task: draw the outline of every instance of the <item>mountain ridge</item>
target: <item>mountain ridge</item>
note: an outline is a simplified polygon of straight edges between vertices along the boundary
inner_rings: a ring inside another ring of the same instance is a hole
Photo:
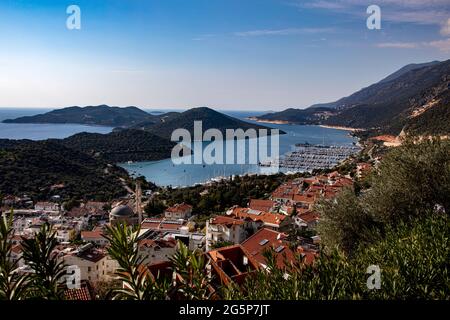
[[[334,102],[314,105],[306,109],[289,109],[276,113],[268,114],[258,117],[259,120],[280,120],[303,124],[318,124],[362,129],[379,133],[399,134],[402,130],[410,128],[409,123],[414,122],[411,117],[421,110],[424,115],[420,117],[424,119],[425,115],[441,103],[445,103],[441,108],[444,112],[450,107],[447,100],[442,98],[448,94],[450,73],[450,60],[440,62],[433,62],[421,64],[410,64],[389,75],[380,81],[358,91],[349,96],[340,99]],[[427,130],[447,134],[450,130],[450,125],[446,123],[440,123],[439,117],[435,116],[426,118],[433,122],[429,125],[422,124],[415,129],[427,127]],[[432,130],[433,125],[440,130]],[[430,103],[432,107],[426,108]]]
[[[124,107],[113,107],[106,105],[100,105],[98,106],[87,106],[83,107],[75,106],[52,110],[52,111],[42,114],[31,116],[20,117],[15,119],[7,119],[2,122],[7,123],[48,123],[69,124],[67,123],[90,125],[98,125],[115,127],[130,126],[143,120],[143,118],[148,121],[152,120],[156,122],[159,116],[152,115],[134,106]]]

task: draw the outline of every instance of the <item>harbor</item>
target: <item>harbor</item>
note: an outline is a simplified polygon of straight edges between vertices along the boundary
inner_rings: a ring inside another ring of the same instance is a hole
[[[306,143],[304,144],[295,144],[295,150],[284,155],[276,159],[260,163],[260,167],[279,167],[280,169],[284,169],[295,172],[300,172],[311,171],[315,169],[329,169],[339,164],[350,156],[359,152],[361,149],[358,145],[348,146],[338,146],[314,145]]]

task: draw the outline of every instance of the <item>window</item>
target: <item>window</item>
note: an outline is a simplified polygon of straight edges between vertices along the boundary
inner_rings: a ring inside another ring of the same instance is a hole
[[[88,267],[88,272],[91,272],[91,267]]]

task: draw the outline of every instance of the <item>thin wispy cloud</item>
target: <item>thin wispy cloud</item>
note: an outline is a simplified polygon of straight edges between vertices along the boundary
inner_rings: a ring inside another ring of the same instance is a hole
[[[287,28],[285,29],[272,29],[254,30],[238,32],[233,33],[236,36],[242,37],[263,36],[281,36],[298,35],[315,34],[319,34],[334,33],[336,30],[333,28]]]
[[[215,36],[216,35],[210,34],[205,34],[203,35],[202,35],[192,38],[193,41],[203,41],[211,38]]]
[[[448,18],[442,25],[440,32],[442,35],[446,36],[450,36],[450,18]]]
[[[387,42],[385,43],[379,43],[375,45],[376,47],[381,48],[392,48],[407,49],[416,48],[418,47],[418,43],[408,42]]]
[[[374,3],[362,0],[310,0],[306,1],[298,1],[293,4],[302,9],[319,9],[335,11],[347,14],[361,16],[366,14],[365,9],[371,4],[376,4],[381,6],[383,18],[392,22],[406,22],[410,23],[440,25],[450,17],[450,6],[448,0],[378,0]]]
[[[403,49],[426,48],[435,48],[443,52],[450,52],[450,38],[447,39],[430,41],[426,42],[391,42],[377,43],[374,47],[381,48],[386,48]]]
[[[428,45],[429,46],[436,48],[446,53],[450,53],[450,38],[448,39],[433,41],[429,42]]]

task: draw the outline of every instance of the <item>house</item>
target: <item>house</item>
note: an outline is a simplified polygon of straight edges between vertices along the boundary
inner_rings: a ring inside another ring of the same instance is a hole
[[[193,207],[190,205],[183,203],[179,204],[177,204],[173,206],[166,209],[164,213],[166,219],[175,219],[173,220],[179,219],[183,219],[183,220],[187,219],[191,217]]]
[[[7,195],[2,198],[2,204],[7,207],[11,207],[15,205],[18,200],[17,197],[16,197],[12,195]]]
[[[172,256],[176,253],[177,247],[177,242],[173,239],[168,240],[160,239],[155,240],[149,239],[143,239],[138,242],[138,252],[144,259],[142,263],[145,264],[154,264],[169,261]]]
[[[114,274],[118,266],[117,262],[109,257],[104,250],[97,249],[90,243],[81,247],[77,250],[69,253],[63,256],[64,261],[67,266],[74,265],[80,267],[81,281],[85,280],[90,282],[107,281],[114,279],[115,275]]]
[[[284,183],[277,188],[271,195],[271,199],[281,204],[285,204],[291,202],[295,194],[299,194],[303,191],[304,185],[304,180],[302,179],[295,179]]]
[[[50,202],[37,202],[35,205],[34,209],[37,211],[60,211],[60,206],[58,203]]]
[[[69,242],[73,239],[74,239],[77,234],[77,233],[74,229],[67,226],[59,225],[53,226],[53,231],[56,231],[56,238],[58,242]]]
[[[372,165],[369,163],[364,162],[362,163],[358,163],[357,166],[356,173],[356,177],[359,179],[361,179],[365,177],[370,173],[372,169]]]
[[[308,211],[301,213],[298,214],[294,217],[294,221],[297,226],[301,227],[305,227],[310,229],[314,229],[317,225],[319,221],[320,216],[318,212],[308,210]]]
[[[274,201],[270,200],[251,199],[248,205],[248,208],[255,210],[270,212],[274,212],[276,203]]]
[[[204,247],[205,241],[205,234],[194,232],[194,223],[181,220],[171,220],[163,218],[145,218],[141,224],[141,231],[139,235],[139,239],[152,238],[150,239],[160,238],[166,240],[174,239],[179,240],[189,247],[190,250]]]
[[[255,210],[248,208],[234,207],[229,210],[225,213],[229,216],[239,219],[250,219],[255,224],[261,224],[267,228],[278,229],[285,226],[289,225],[291,223],[291,219],[287,216],[282,214],[271,213],[257,210]]]
[[[17,245],[13,245],[11,249],[11,253],[10,258],[13,263],[17,262],[17,267],[23,267],[25,264],[23,259],[22,258],[23,252],[23,248],[21,244],[15,244]]]
[[[247,251],[254,260],[258,262],[261,267],[266,268],[267,266],[267,262],[265,256],[265,250],[273,250],[276,260],[277,268],[285,268],[287,263],[295,261],[296,257],[295,252],[289,247],[289,243],[286,239],[287,235],[267,228],[262,228],[257,232],[242,243],[242,247]],[[306,263],[312,263],[315,257],[315,253],[307,251],[302,248],[298,248],[297,251],[300,255],[304,255]]]
[[[317,199],[313,196],[311,195],[297,194],[293,196],[293,201],[296,205],[297,207],[301,207],[305,208],[312,209],[313,206],[316,200]]]
[[[246,238],[247,234],[247,230],[250,226],[251,220],[239,219],[234,218],[225,216],[218,216],[210,219],[206,223],[206,251],[208,251],[216,244],[222,242],[227,242],[235,244],[239,244]]]
[[[209,259],[207,267],[208,272],[217,286],[226,285],[233,283],[240,285],[244,283],[245,279],[259,269],[259,263],[252,257],[250,255],[245,248],[240,245],[234,245],[232,246],[224,247],[207,252],[206,254]]]
[[[85,242],[93,243],[94,244],[100,246],[105,246],[110,242],[105,238],[103,237],[104,233],[103,232],[103,228],[101,227],[97,227],[90,231],[82,231],[81,234],[81,239]]]
[[[180,231],[182,227],[186,225],[185,222],[178,220],[171,220],[163,218],[146,218],[142,221],[141,226],[141,230],[162,231],[160,232],[172,231],[170,232],[176,231]]]
[[[70,289],[66,287],[64,291],[64,296],[65,300],[86,301],[93,300],[92,288],[91,287],[87,281],[81,281],[80,286],[80,288],[76,289]]]
[[[13,221],[13,228],[16,234],[23,234],[24,230],[28,228],[32,225],[32,219],[23,217],[19,217],[17,218],[15,217]]]

